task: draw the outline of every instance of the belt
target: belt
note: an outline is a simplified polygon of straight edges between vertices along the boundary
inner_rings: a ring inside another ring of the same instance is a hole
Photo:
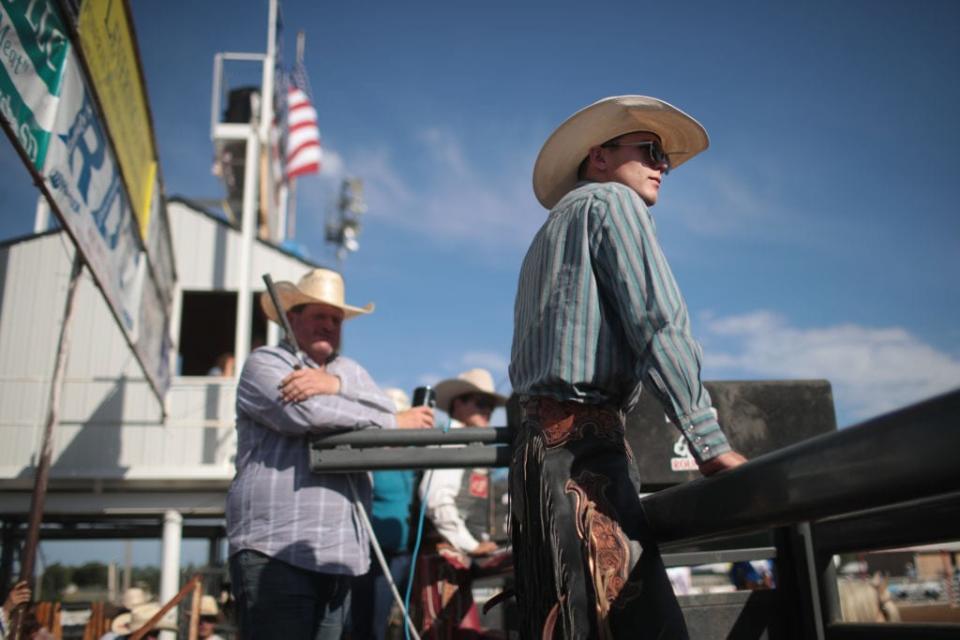
[[[585,429],[589,428],[598,436],[605,437],[623,438],[625,416],[619,408],[609,405],[596,405],[557,400],[546,396],[524,396],[520,401],[524,426],[541,432],[545,439],[548,447],[558,446],[575,439],[580,439]]]

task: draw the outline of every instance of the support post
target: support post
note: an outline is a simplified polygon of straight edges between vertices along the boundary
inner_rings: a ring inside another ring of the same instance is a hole
[[[825,640],[825,629],[821,607],[821,601],[817,568],[811,533],[811,528],[808,522],[795,525],[778,528],[774,535],[777,552],[777,592],[779,597],[780,619],[784,621],[784,627],[791,638],[817,640]]]
[[[33,583],[34,564],[37,550],[52,457],[54,432],[59,420],[59,410],[69,348],[70,327],[73,314],[76,289],[83,266],[83,261],[79,251],[75,249],[74,258],[66,295],[65,305],[53,375],[51,382],[48,415],[43,435],[30,506],[27,537],[21,559],[20,579]]]
[[[174,510],[169,510],[164,513],[163,524],[162,549],[160,587],[160,600],[164,602],[168,601],[177,595],[179,589],[180,563],[183,518],[181,514]],[[168,640],[167,636],[172,640],[175,636],[170,632],[165,631],[162,635],[163,640]]]
[[[260,140],[252,123],[246,143],[245,170],[240,255],[238,274],[238,289],[234,355],[235,359],[235,377],[238,378],[249,351],[252,319],[251,312],[252,307],[251,274],[253,244],[256,224],[257,194]]]

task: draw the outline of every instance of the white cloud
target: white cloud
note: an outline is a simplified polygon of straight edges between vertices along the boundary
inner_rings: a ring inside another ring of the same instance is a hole
[[[526,169],[513,171],[503,165],[497,174],[481,171],[471,163],[459,138],[451,132],[439,129],[427,129],[416,136],[418,151],[424,154],[431,168],[428,179],[416,180],[405,176],[386,149],[367,150],[358,154],[351,164],[352,173],[363,178],[370,216],[413,230],[439,242],[469,243],[473,249],[490,250],[505,247],[526,246],[544,219],[544,213],[535,202],[530,185],[530,169],[533,158],[516,157],[516,166]]]
[[[742,315],[707,319],[702,336],[707,353],[704,364],[725,376],[776,378],[826,378],[832,383],[839,416],[857,420],[893,410],[960,386],[960,359],[937,350],[901,327],[874,328],[851,324],[804,329],[793,327],[782,316],[762,310]]]

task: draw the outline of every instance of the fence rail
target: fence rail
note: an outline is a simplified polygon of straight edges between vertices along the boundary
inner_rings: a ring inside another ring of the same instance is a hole
[[[960,539],[960,463],[956,462],[960,444],[960,391],[955,391],[841,431],[821,436],[759,457],[734,470],[657,492],[642,499],[644,514],[655,539],[673,547],[749,533],[773,531],[778,572],[777,597],[763,600],[773,611],[741,605],[738,622],[743,629],[747,619],[763,617],[767,637],[835,640],[960,637],[960,624],[868,624],[842,622],[833,560],[833,554]],[[691,630],[691,636],[707,638],[736,637],[705,619],[703,629]]]

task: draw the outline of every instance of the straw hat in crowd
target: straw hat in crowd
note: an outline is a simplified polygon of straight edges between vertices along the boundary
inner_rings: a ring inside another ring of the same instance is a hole
[[[152,598],[144,589],[137,587],[131,587],[124,591],[121,599],[121,603],[124,608],[128,610],[131,610],[143,604],[150,602]]]
[[[411,401],[406,392],[398,388],[385,388],[383,390],[385,394],[393,400],[397,412],[405,411],[411,408]]]
[[[437,405],[440,409],[449,413],[451,403],[456,397],[466,394],[484,394],[493,397],[497,407],[506,405],[507,398],[497,393],[492,376],[486,369],[476,368],[461,373],[455,378],[443,380],[435,385]]]
[[[142,627],[155,615],[162,609],[158,603],[146,603],[137,606],[129,612],[120,615],[115,618],[111,625],[111,631],[118,635],[125,636],[133,633]],[[164,616],[154,625],[154,629],[161,630],[177,631],[178,629],[169,616]]]
[[[210,595],[203,595],[201,599],[199,615],[205,617],[215,617],[219,618],[220,612],[218,605],[214,597]]]

